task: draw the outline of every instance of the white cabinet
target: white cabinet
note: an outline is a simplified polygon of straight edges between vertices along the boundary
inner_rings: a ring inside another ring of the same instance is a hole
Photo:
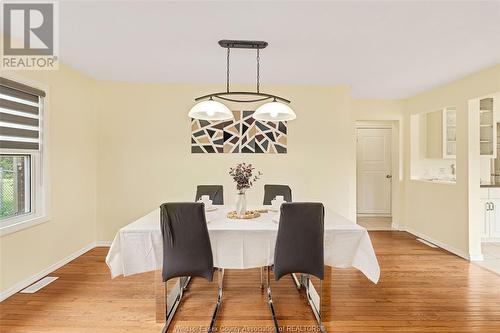
[[[443,159],[456,159],[456,108],[449,107],[443,110],[443,132],[442,130],[443,136],[442,140],[443,144]]]
[[[493,97],[483,98],[479,100],[480,124],[480,154],[487,156],[495,156],[496,129],[495,114],[493,111]]]
[[[485,191],[482,190],[481,206],[482,204],[482,222],[483,220],[482,237],[483,241],[496,241],[500,240],[500,188],[490,188]]]
[[[498,105],[500,98],[500,94],[496,94],[488,95],[483,97],[471,100],[469,105],[473,112],[479,112],[479,117],[480,155],[496,158],[497,152],[496,146],[497,144],[497,118],[500,111]]]
[[[489,199],[485,198],[487,199],[481,199],[481,207],[483,208],[481,211],[481,217],[480,221],[482,221],[482,239],[486,239],[489,238],[489,233],[490,215],[490,204]]]
[[[456,159],[456,109],[452,107],[448,107],[436,111],[425,113],[425,122],[422,123],[422,130],[421,134],[424,139],[425,137],[425,154],[427,158],[434,159]]]
[[[424,135],[425,141],[426,157],[433,159],[443,159],[443,131],[444,113],[442,109],[437,111],[429,112],[425,114],[425,122],[424,126],[425,136]]]
[[[500,239],[500,199],[490,199],[491,203],[492,203],[493,207],[492,211],[490,212],[489,231],[489,238]]]

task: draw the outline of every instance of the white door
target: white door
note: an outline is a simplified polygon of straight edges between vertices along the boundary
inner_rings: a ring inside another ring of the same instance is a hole
[[[391,145],[391,129],[379,128],[381,129],[357,128],[357,214],[370,214],[391,215],[391,180],[392,176]]]

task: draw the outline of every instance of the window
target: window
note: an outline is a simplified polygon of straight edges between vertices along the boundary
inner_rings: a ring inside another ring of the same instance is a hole
[[[30,172],[31,164],[29,155],[6,155],[2,154],[0,157],[0,194],[1,198],[0,203],[0,218],[4,219],[29,213],[31,212],[31,177]]]
[[[46,220],[46,195],[43,162],[43,153],[46,148],[43,141],[43,111],[45,92],[4,78],[0,78],[0,234],[6,234]]]

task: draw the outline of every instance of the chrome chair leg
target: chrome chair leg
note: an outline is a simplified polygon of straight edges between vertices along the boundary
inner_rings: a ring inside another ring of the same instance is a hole
[[[181,279],[181,284],[183,284],[183,291],[185,291],[186,290],[188,286],[191,281],[191,276],[186,277],[182,278]]]
[[[260,268],[260,284],[261,290],[264,290],[264,284],[263,269],[265,268],[261,267]]]
[[[184,292],[187,288],[191,280],[191,277],[181,277],[178,282],[177,282],[171,295],[168,294],[167,288],[165,288],[166,312],[166,323],[162,329],[161,333],[166,333],[181,302],[183,297]],[[214,332],[214,326],[219,309],[222,302],[222,297],[223,279],[224,269],[218,269],[218,295],[217,302],[208,331],[210,333]],[[169,307],[169,303],[173,303],[171,307]]]
[[[308,301],[314,315],[318,324],[321,333],[326,333],[326,329],[325,329],[321,319],[322,294],[322,280],[320,280],[320,289],[319,294],[315,289],[310,280],[310,276],[308,274],[304,274],[301,279],[305,288]],[[315,299],[317,297],[319,300],[319,302],[315,301]],[[315,297],[313,295],[314,292],[316,297]]]
[[[300,290],[302,286],[298,278],[297,279],[297,275],[296,273],[292,273],[291,275],[292,279],[295,284],[297,289]]]
[[[210,325],[208,329],[208,333],[210,333],[215,332],[214,327],[216,320],[217,315],[219,311],[222,301],[223,285],[223,281],[224,269],[218,268],[218,294],[216,306],[213,313],[212,319]]]
[[[177,282],[171,295],[168,294],[168,289],[165,287],[166,322],[162,330],[162,333],[166,333],[173,318],[182,299],[184,292],[187,288],[187,287],[191,280],[191,277],[181,277],[178,282]],[[169,307],[169,303],[173,303],[171,307]],[[178,288],[177,292],[174,290]]]
[[[270,282],[270,271],[271,267],[269,265],[266,269],[267,271],[266,275],[267,293],[267,298],[268,302],[271,312],[274,323],[275,328],[275,332],[278,333],[280,332],[279,325],[278,321],[277,320],[275,311],[272,298],[272,294]]]

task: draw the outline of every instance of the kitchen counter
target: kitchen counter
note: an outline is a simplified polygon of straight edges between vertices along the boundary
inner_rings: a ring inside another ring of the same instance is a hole
[[[415,179],[411,179],[414,181],[430,183],[439,184],[445,184],[454,185],[456,184],[456,180],[450,179],[437,179],[429,178],[431,179],[423,178],[419,178]]]
[[[481,182],[480,185],[481,188],[491,188],[500,187],[500,182]]]

